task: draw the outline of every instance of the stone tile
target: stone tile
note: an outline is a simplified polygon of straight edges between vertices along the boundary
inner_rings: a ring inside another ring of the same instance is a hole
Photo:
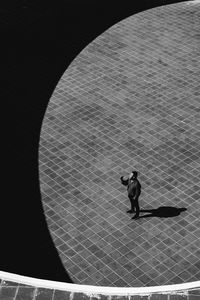
[[[114,272],[110,273],[107,277],[107,279],[111,281],[112,282],[114,282],[120,279],[120,276],[118,275]]]
[[[188,300],[198,300],[199,296],[197,295],[189,295]]]
[[[33,287],[29,287],[19,286],[15,300],[32,300],[34,298],[36,290],[37,289]]]
[[[73,299],[76,300],[89,300],[90,297],[85,294],[81,293],[74,293],[73,295]]]
[[[126,281],[120,278],[119,280],[118,278],[118,280],[114,282],[114,286],[117,287],[128,287],[129,286]]]
[[[150,297],[151,300],[168,300],[168,295],[164,294],[152,294]]]
[[[0,289],[0,299],[5,300],[14,300],[15,298],[16,293],[17,291],[17,287],[2,286]]]
[[[87,279],[87,273],[83,271],[79,272],[78,274],[74,275],[74,279],[75,277],[77,281],[78,279],[81,283],[86,277]]]
[[[71,293],[67,291],[56,290],[54,291],[53,300],[69,300],[70,298]]]
[[[106,278],[104,278],[99,281],[98,282],[97,286],[98,285],[99,286],[103,286],[108,287],[106,286],[111,286],[114,284]],[[88,284],[91,284],[91,282],[88,282]]]
[[[149,298],[149,296],[148,295],[142,296],[144,295],[131,295],[130,298],[130,300],[148,300]]]
[[[188,293],[190,295],[194,295],[199,296],[200,294],[200,289],[192,289],[194,290],[189,290]]]
[[[144,285],[148,285],[148,284],[151,280],[151,278],[147,275],[144,273],[143,275],[139,277],[139,279]]]
[[[112,300],[120,300],[118,299],[123,300],[128,300],[128,296],[120,296],[122,297],[118,296],[112,296]]]
[[[100,295],[101,299],[102,300],[108,300],[109,296],[105,295]],[[97,297],[94,295],[92,295],[90,299],[92,300],[96,300],[100,298],[98,297]]]
[[[36,291],[36,293],[35,300],[52,300],[53,298],[53,294],[54,290],[52,289],[38,288]]]
[[[187,295],[170,295],[170,300],[187,300],[188,296],[187,298]]]

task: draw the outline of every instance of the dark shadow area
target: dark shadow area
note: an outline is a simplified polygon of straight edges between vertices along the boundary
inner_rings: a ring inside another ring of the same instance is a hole
[[[3,177],[1,181],[1,213],[0,224],[1,232],[0,237],[1,241],[0,254],[0,270],[38,278],[69,282],[71,281],[59,257],[50,235],[44,215],[39,184],[38,153],[41,128],[48,102],[60,78],[71,62],[86,45],[105,30],[117,22],[135,13],[164,4],[159,0],[149,1],[141,0],[135,1],[129,0],[125,1],[103,0],[99,1],[87,0],[46,0],[42,1],[36,0],[5,0],[0,2],[0,34],[1,38],[0,57],[0,67],[1,79],[0,84],[1,106],[1,173]],[[165,5],[178,2],[179,1],[165,1]]]
[[[187,210],[187,208],[179,208],[167,206],[163,206],[156,209],[142,210],[140,210],[140,213],[148,213],[148,214],[138,217],[140,218],[157,217],[162,218],[166,218],[178,216],[183,212]]]

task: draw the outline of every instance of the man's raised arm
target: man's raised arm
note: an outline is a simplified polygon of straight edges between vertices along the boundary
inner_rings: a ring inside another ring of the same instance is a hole
[[[123,176],[121,176],[120,180],[121,178],[121,183],[126,186],[128,185],[128,179],[126,180],[123,179]]]

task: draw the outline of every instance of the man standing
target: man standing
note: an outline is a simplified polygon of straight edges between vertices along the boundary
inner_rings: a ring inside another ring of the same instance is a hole
[[[127,211],[127,213],[131,213],[135,212],[135,216],[131,218],[134,219],[138,219],[139,217],[139,210],[140,212],[138,200],[141,193],[141,185],[137,178],[138,174],[138,172],[137,171],[133,171],[130,175],[128,179],[126,180],[123,179],[123,176],[120,178],[123,185],[127,186],[128,196],[130,200],[131,204],[131,209]]]

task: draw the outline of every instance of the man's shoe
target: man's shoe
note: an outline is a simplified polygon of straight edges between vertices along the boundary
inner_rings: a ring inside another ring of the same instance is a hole
[[[135,211],[131,209],[126,211],[128,212],[126,213],[134,213]]]
[[[132,219],[139,219],[139,216],[133,216]]]

